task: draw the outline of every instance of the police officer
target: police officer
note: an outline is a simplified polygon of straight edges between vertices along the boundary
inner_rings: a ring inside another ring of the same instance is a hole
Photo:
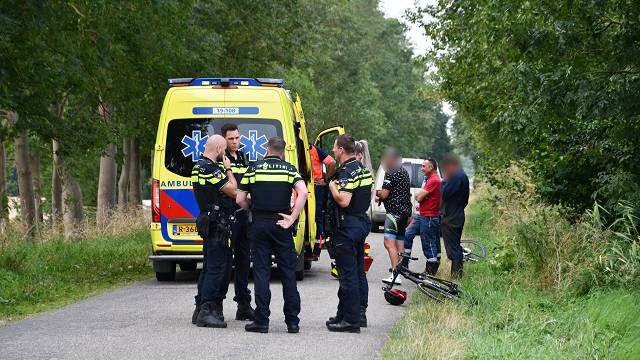
[[[282,138],[274,137],[267,142],[267,154],[265,158],[250,165],[241,182],[236,201],[243,209],[251,208],[253,221],[249,233],[254,251],[253,266],[255,298],[256,302],[255,320],[244,327],[247,332],[267,333],[269,326],[270,304],[271,296],[269,285],[271,270],[271,256],[273,251],[283,286],[284,308],[285,321],[289,333],[299,333],[300,298],[297,288],[295,274],[297,259],[293,241],[293,226],[305,204],[307,197],[307,188],[302,178],[295,167],[283,160],[286,143]],[[290,209],[292,189],[296,191],[295,205]]]
[[[332,204],[337,210],[337,224],[331,240],[339,276],[338,307],[336,316],[329,319],[326,324],[329,331],[359,333],[361,327],[367,327],[366,310],[368,302],[368,284],[364,270],[364,243],[371,226],[367,213],[371,196],[371,190],[373,183],[373,178],[370,172],[355,158],[355,139],[348,135],[339,135],[336,140],[333,149],[336,158],[341,165],[334,178],[329,184],[329,188],[332,198]]]
[[[191,321],[200,327],[208,327],[223,328],[227,326],[223,316],[223,303],[228,287],[231,268],[231,251],[229,244],[230,225],[233,209],[223,198],[223,194],[231,198],[235,198],[237,191],[237,184],[230,167],[230,160],[223,155],[227,143],[221,135],[213,135],[208,138],[203,154],[192,170],[192,183],[194,193],[200,212],[196,223],[199,235],[203,238],[203,268],[198,281],[198,294],[195,299],[197,306]],[[217,162],[221,158],[225,169],[221,169]]]
[[[250,243],[247,236],[248,220],[247,212],[243,210],[235,212],[236,221],[232,224],[232,234],[231,239],[233,251],[234,284],[235,296],[233,300],[238,304],[236,315],[236,320],[254,320],[254,311],[251,305],[251,293],[248,287],[248,283],[250,270]],[[227,145],[225,154],[230,161],[232,171],[238,185],[247,169],[248,163],[243,152],[239,151],[240,139],[240,133],[236,124],[230,123],[222,125],[221,134],[225,139]],[[242,209],[237,206],[235,199],[231,199],[234,210]]]

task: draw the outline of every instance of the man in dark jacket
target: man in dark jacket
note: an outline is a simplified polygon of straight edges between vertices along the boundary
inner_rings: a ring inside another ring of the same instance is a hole
[[[458,157],[452,154],[449,154],[444,157],[443,162],[444,178],[441,185],[442,202],[441,209],[442,218],[441,227],[441,231],[448,258],[451,260],[451,274],[452,278],[458,278],[462,276],[463,264],[463,250],[460,242],[462,234],[465,218],[464,210],[468,203],[469,195],[469,180],[466,174],[462,168]]]

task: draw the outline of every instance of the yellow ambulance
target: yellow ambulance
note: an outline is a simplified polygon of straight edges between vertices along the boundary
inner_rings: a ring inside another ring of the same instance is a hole
[[[266,78],[234,78],[209,77],[170,79],[161,114],[156,138],[152,174],[152,221],[150,226],[152,249],[151,259],[158,281],[174,280],[178,264],[183,271],[195,270],[198,262],[202,262],[202,240],[197,234],[194,221],[199,212],[192,190],[190,179],[191,170],[203,151],[208,136],[219,133],[225,123],[236,123],[241,134],[241,149],[251,162],[265,157],[267,140],[274,136],[281,136],[287,143],[285,160],[297,167],[307,184],[309,195],[305,210],[301,213],[293,239],[299,258],[296,275],[300,281],[303,277],[305,268],[310,268],[312,260],[317,260],[318,253],[315,242],[315,201],[308,141],[304,117],[299,97],[293,98],[290,92],[283,87],[283,80]],[[340,125],[321,132],[315,142],[328,150],[332,149],[332,138],[345,132]]]

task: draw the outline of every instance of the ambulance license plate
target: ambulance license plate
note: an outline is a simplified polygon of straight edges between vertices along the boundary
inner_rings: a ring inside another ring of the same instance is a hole
[[[197,231],[196,226],[195,224],[181,224],[179,225],[173,225],[173,235],[189,236],[196,235],[197,235]]]

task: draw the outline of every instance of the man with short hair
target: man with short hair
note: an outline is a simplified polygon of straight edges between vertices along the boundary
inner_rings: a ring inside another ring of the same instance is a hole
[[[333,179],[329,184],[331,207],[336,213],[337,224],[332,224],[334,227],[331,241],[339,276],[338,304],[336,316],[330,318],[326,323],[328,330],[334,332],[342,332],[359,333],[361,327],[367,327],[366,311],[368,304],[368,284],[364,270],[364,244],[371,227],[371,223],[367,213],[370,203],[373,178],[371,174],[355,157],[355,140],[352,136],[344,134],[337,137],[333,147],[333,153],[341,165]]]
[[[250,242],[247,236],[248,220],[248,215],[246,211],[243,210],[235,212],[236,216],[236,221],[232,226],[232,233],[231,240],[233,251],[234,285],[235,295],[233,299],[237,304],[236,320],[254,320],[254,311],[251,305],[251,293],[248,287],[249,276],[250,272]],[[233,123],[225,123],[221,129],[221,134],[225,139],[227,144],[225,154],[230,161],[232,171],[237,183],[240,184],[241,180],[247,169],[248,162],[243,152],[239,151],[240,143],[240,133],[237,125]],[[242,209],[236,205],[235,198],[229,200],[236,211]]]
[[[410,179],[407,171],[402,165],[402,157],[399,151],[394,148],[387,148],[383,156],[382,163],[385,173],[382,189],[376,190],[376,197],[383,202],[386,212],[386,217],[384,227],[384,245],[388,252],[390,259],[392,270],[400,263],[400,254],[404,252],[404,248],[405,230],[412,212],[412,208],[410,186]],[[390,283],[393,279],[393,275],[381,280],[386,283]],[[396,284],[401,284],[401,280],[398,276],[395,281]]]
[[[425,274],[434,275],[437,273],[440,263],[440,240],[439,236],[440,224],[440,208],[441,196],[440,192],[441,180],[437,171],[437,163],[434,159],[430,158],[423,161],[421,170],[425,176],[425,181],[421,189],[416,193],[415,197],[419,205],[419,214],[414,217],[412,222],[405,232],[405,254],[410,257],[412,249],[414,235],[420,234],[423,252],[426,258]]]
[[[252,209],[253,220],[249,232],[254,251],[254,284],[256,307],[254,321],[244,327],[247,332],[268,333],[271,295],[269,287],[273,251],[283,288],[285,322],[289,333],[299,333],[300,296],[297,289],[295,273],[297,262],[297,256],[293,240],[293,227],[307,200],[307,188],[303,179],[294,166],[283,160],[286,144],[281,137],[272,137],[267,144],[267,153],[265,158],[250,165],[241,182],[236,200],[238,205],[245,209]],[[293,189],[296,194],[295,203],[292,210],[290,204]]]
[[[469,197],[469,180],[461,165],[459,158],[453,154],[448,154],[443,158],[444,179],[441,186],[442,201],[441,210],[442,216],[441,231],[448,258],[451,260],[451,278],[461,278],[463,271],[463,250],[460,243],[465,219],[465,215],[464,210],[468,203]]]
[[[224,321],[223,310],[223,300],[227,293],[231,268],[231,251],[228,245],[229,238],[228,229],[233,209],[223,197],[235,198],[237,190],[237,184],[230,167],[230,160],[223,154],[227,143],[221,135],[212,135],[207,140],[203,154],[193,168],[191,180],[193,187],[193,191],[200,213],[197,220],[198,232],[203,239],[203,267],[198,282],[198,290],[195,298],[196,308],[192,317],[192,322],[200,327],[226,328],[228,324]],[[222,161],[224,169],[220,168],[218,161]]]

